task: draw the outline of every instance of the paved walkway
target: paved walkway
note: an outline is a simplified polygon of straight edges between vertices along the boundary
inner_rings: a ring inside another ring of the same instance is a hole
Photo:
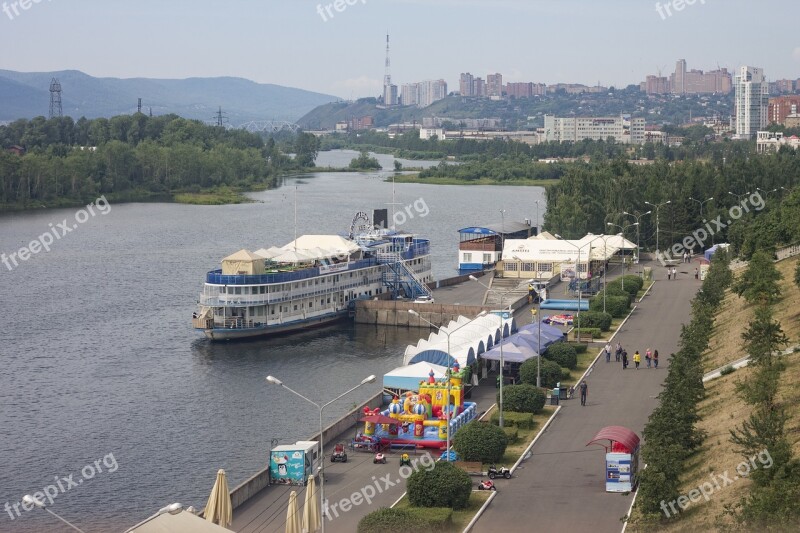
[[[619,425],[628,427],[640,435],[650,413],[657,404],[656,398],[667,373],[669,355],[676,350],[681,325],[690,319],[690,301],[701,284],[690,275],[696,264],[678,266],[678,279],[667,281],[662,267],[654,266],[654,277],[657,281],[646,298],[642,301],[616,337],[627,350],[631,359],[635,350],[643,354],[648,347],[660,350],[660,369],[647,369],[642,356],[642,368],[622,370],[621,363],[598,361],[588,378],[589,392],[587,406],[582,408],[578,401],[566,401],[558,416],[532,449],[532,456],[520,466],[511,480],[497,480],[498,495],[475,526],[474,532],[516,532],[569,530],[617,533],[622,529],[621,517],[627,514],[633,495],[608,494],[604,490],[605,475],[604,450],[601,446],[585,446],[602,426]]]

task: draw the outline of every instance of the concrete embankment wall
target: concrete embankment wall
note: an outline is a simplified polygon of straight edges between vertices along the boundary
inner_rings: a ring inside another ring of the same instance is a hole
[[[451,305],[431,303],[416,304],[408,301],[387,301],[363,300],[356,303],[355,319],[356,323],[396,326],[429,327],[424,321],[408,312],[409,308],[415,310],[421,317],[438,326],[444,325],[457,318],[461,315],[471,318],[477,316],[482,310],[491,311],[491,307],[468,305]]]
[[[243,504],[263,489],[269,485],[269,470],[268,465],[266,467],[230,491],[231,500],[233,509],[235,509]],[[328,445],[332,439],[339,435],[354,424],[360,416],[364,407],[372,408],[381,406],[382,402],[383,390],[366,401],[346,415],[323,430],[324,442]],[[300,440],[315,441],[319,439],[319,434],[315,433],[306,439],[297,439]]]

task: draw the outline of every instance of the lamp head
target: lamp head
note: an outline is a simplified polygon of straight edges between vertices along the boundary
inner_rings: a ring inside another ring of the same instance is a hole
[[[473,275],[469,275],[469,279],[473,281],[478,281],[478,279]]]
[[[362,380],[361,383],[362,384],[372,383],[375,382],[376,378],[376,376],[374,375],[370,375]]]
[[[23,496],[22,503],[44,509],[44,503],[38,499],[33,497],[33,496],[28,494]]]
[[[558,239],[562,239],[562,236],[558,234],[554,234],[554,238],[555,237]]]
[[[159,514],[169,513],[173,515],[177,514],[181,512],[183,507],[182,504],[176,502],[166,506],[159,510]]]
[[[414,316],[419,316],[419,313],[416,311],[412,309],[408,309],[408,313]]]
[[[282,381],[281,381],[273,376],[270,375],[266,377],[266,381],[272,384],[278,385],[281,386],[283,385]]]
[[[651,210],[647,212],[642,215],[642,216],[647,215],[652,213],[652,210]]]

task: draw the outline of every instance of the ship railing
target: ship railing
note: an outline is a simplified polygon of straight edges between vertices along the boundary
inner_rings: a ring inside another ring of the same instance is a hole
[[[320,268],[316,267],[312,267],[301,270],[288,272],[281,272],[250,275],[223,275],[221,269],[214,270],[207,273],[206,283],[217,285],[259,285],[300,281],[326,274],[326,272],[320,272]],[[342,273],[377,265],[379,263],[375,259],[369,258],[348,262],[347,269],[330,273],[333,274]]]

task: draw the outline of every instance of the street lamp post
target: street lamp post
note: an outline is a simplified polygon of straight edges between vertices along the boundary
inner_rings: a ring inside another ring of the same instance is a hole
[[[657,241],[656,252],[660,252],[659,239],[659,232],[660,228],[659,223],[659,213],[660,207],[664,206],[671,203],[671,200],[658,204],[654,204],[646,201],[644,203],[653,207],[656,209],[656,235]]]
[[[700,218],[703,224],[705,221],[703,217],[703,206],[707,203],[714,200],[713,196],[708,198],[709,199],[703,200],[698,200],[691,197],[688,199],[692,201],[698,203],[700,208]],[[714,241],[714,236],[712,232],[712,245]]]
[[[281,380],[270,375],[265,378],[268,383],[280,386],[291,392],[319,409],[319,430],[320,452],[319,456],[320,462],[320,503],[323,514],[327,514],[326,510],[324,494],[324,467],[325,463],[324,458],[323,417],[323,412],[324,408],[330,405],[344,396],[354,391],[364,385],[376,381],[376,375],[371,375],[365,378],[357,385],[346,391],[327,403],[321,405],[313,401],[284,384]],[[325,518],[321,522],[321,531],[324,533],[325,527]]]
[[[576,245],[556,234],[554,236],[558,239],[562,239],[563,242],[577,249],[578,254],[576,262],[575,274],[578,290],[578,310],[576,314],[577,320],[577,334],[578,342],[580,342],[581,335],[580,328],[580,315],[582,299],[582,290],[580,284],[580,263],[581,249],[601,237],[602,236],[598,236],[581,246]],[[588,266],[591,261],[591,256],[587,261],[587,272],[588,270]]]
[[[536,210],[536,220],[535,218],[536,235],[540,234],[539,233],[539,200],[535,200]]]
[[[451,431],[450,422],[450,403],[451,381],[451,361],[452,357],[451,353],[450,336],[451,334],[468,325],[476,319],[485,315],[486,311],[482,311],[472,320],[450,331],[446,331],[441,327],[434,324],[420,315],[418,312],[412,309],[408,309],[408,313],[425,322],[436,329],[440,332],[445,334],[447,338],[447,349],[448,357],[447,380],[447,399],[445,415],[447,424],[446,439],[446,460],[450,462],[450,435]]]
[[[621,235],[624,240],[625,236],[625,232],[627,228],[634,226],[638,226],[640,222],[636,222],[628,225],[623,226],[615,224],[608,222],[607,225],[609,226],[616,227],[621,229]],[[621,278],[621,286],[624,291],[624,279],[625,275],[624,262],[623,263],[623,272]]]
[[[45,506],[44,502],[30,495],[25,495],[22,499],[23,506],[30,506],[42,509],[46,511],[75,530],[81,533],[85,533],[81,529],[76,526],[54,512]]]
[[[640,226],[639,221],[640,223],[640,218],[644,216],[652,213],[652,209],[650,211],[637,215],[627,212],[623,212],[623,214],[634,217],[636,222],[637,230],[637,248],[636,261],[638,265],[640,262]]]
[[[604,243],[604,248],[603,252],[604,256],[603,281],[603,312],[606,312],[606,289],[607,281],[606,283],[607,271],[608,269],[606,264],[608,255],[607,254],[607,239],[612,236],[604,234],[601,238]],[[624,238],[624,235],[620,234],[618,235]],[[623,277],[624,275],[624,269],[623,271]]]
[[[503,340],[501,337],[500,348],[500,373],[499,402],[499,417],[498,422],[500,427],[504,427],[503,406],[503,388],[504,382],[503,369],[504,365]],[[503,300],[505,296],[517,290],[519,285],[507,291],[500,291],[490,288],[473,275],[469,275],[469,279],[478,283],[484,287],[489,292],[499,293],[501,295],[500,300],[501,308],[503,305]],[[513,316],[512,303],[508,304],[508,311],[510,316]],[[533,280],[528,280],[527,284]]]
[[[167,506],[161,508],[159,511],[125,531],[125,533],[129,533],[135,530],[141,526],[162,515],[168,513],[172,515],[175,515],[183,511],[183,506],[179,503],[174,503]],[[186,510],[191,512],[193,508],[190,507]]]
[[[740,194],[735,193],[730,191],[728,191],[728,195],[729,194],[736,197],[738,202],[741,202],[741,198],[742,198],[751,194],[751,192],[747,192]]]

